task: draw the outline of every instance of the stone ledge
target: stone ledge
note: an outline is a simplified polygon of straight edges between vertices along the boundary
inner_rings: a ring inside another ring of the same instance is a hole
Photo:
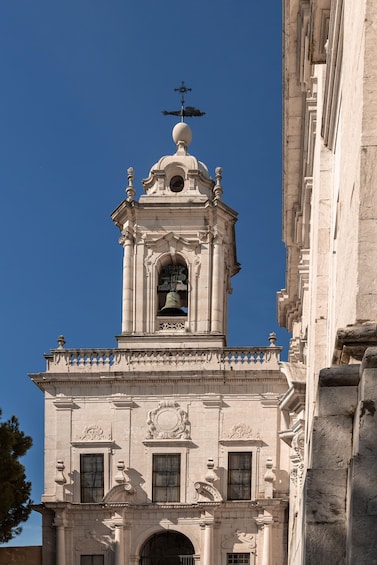
[[[328,368],[322,369],[319,374],[319,387],[331,387],[358,386],[360,379],[360,364],[354,365],[340,365]]]
[[[345,328],[338,329],[336,336],[334,352],[332,362],[335,365],[339,365],[348,364],[352,358],[360,362],[363,358],[367,348],[377,346],[377,324],[374,322],[366,322],[366,323],[350,325]]]

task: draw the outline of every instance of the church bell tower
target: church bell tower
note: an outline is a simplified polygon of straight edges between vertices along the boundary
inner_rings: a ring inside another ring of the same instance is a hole
[[[276,334],[269,335],[270,345],[259,347],[227,347],[227,308],[231,277],[238,272],[234,230],[237,214],[222,201],[221,169],[217,167],[214,181],[204,164],[188,153],[192,135],[188,124],[181,122],[174,127],[175,154],[162,157],[151,169],[143,184],[145,193],[136,201],[133,170],[129,168],[125,199],[111,215],[121,232],[120,242],[124,249],[122,310],[122,328],[117,348],[66,348],[65,337],[59,336],[58,347],[46,355],[46,371],[30,376],[45,396],[45,485],[39,510],[43,516],[43,565],[285,565],[285,543],[288,478],[288,448],[280,445],[279,434],[284,423],[280,417],[279,402],[288,387],[280,366],[280,347],[275,345]]]
[[[151,168],[148,178],[143,181],[145,194],[136,202],[133,169],[128,169],[129,184],[126,190],[127,197],[112,214],[112,219],[121,231],[120,241],[124,250],[122,318],[122,334],[118,338],[119,347],[143,348],[168,345],[170,347],[181,346],[183,340],[187,345],[197,346],[204,343],[208,346],[219,347],[226,345],[228,293],[231,289],[230,278],[239,271],[236,255],[234,226],[238,215],[222,201],[221,168],[216,168],[216,179],[211,178],[205,165],[187,152],[192,138],[191,128],[185,123],[180,121],[173,129],[172,136],[177,148],[175,154],[163,157]]]

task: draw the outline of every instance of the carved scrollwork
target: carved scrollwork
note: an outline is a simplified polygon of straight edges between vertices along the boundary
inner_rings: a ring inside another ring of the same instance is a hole
[[[97,441],[102,440],[111,439],[111,437],[106,438],[103,430],[100,426],[96,425],[92,425],[90,426],[86,426],[83,431],[80,437],[80,440],[91,441]]]
[[[185,321],[179,321],[163,320],[159,320],[159,331],[165,331],[169,332],[174,331],[184,331],[185,329]]]
[[[171,400],[166,400],[161,402],[160,402],[157,408],[148,412],[147,422],[148,430],[146,437],[146,439],[190,439],[191,427],[188,417],[188,413],[180,408],[179,404]]]
[[[252,428],[248,425],[244,423],[240,423],[233,425],[228,434],[226,438],[227,439],[237,440],[238,439],[260,439],[258,433],[256,437],[257,438],[253,438],[253,433]]]
[[[200,481],[196,481],[194,485],[195,488],[198,493],[208,498],[212,501],[219,502],[223,500],[223,499],[219,491],[212,485],[208,483]]]

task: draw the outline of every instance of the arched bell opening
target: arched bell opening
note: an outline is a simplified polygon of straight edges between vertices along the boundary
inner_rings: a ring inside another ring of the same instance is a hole
[[[157,315],[164,317],[187,316],[188,308],[188,269],[184,260],[179,255],[174,263],[171,259],[168,263],[161,265],[158,275],[157,292],[157,304],[158,308]]]
[[[186,536],[181,533],[169,530],[164,532],[155,533],[146,541],[141,550],[139,564],[142,565],[194,565],[194,547],[190,540]]]

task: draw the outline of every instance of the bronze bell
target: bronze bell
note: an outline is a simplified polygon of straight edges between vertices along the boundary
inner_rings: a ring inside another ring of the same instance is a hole
[[[160,316],[184,316],[188,315],[181,309],[181,301],[179,293],[172,291],[167,293],[166,298],[165,305],[161,309],[159,313]]]

